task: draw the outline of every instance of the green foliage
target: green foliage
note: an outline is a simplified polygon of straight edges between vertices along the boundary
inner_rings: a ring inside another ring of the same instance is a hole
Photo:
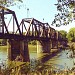
[[[68,33],[67,35],[68,41],[75,41],[75,28],[71,28]]]
[[[10,5],[14,6],[15,5],[14,2],[17,1],[22,3],[24,1],[20,0],[0,0],[0,5],[3,6],[12,6]]]
[[[3,45],[7,45],[7,39],[3,39],[2,42]]]
[[[7,45],[7,39],[0,39],[0,45]]]
[[[65,39],[67,35],[67,32],[63,30],[58,31],[62,34],[62,38]]]
[[[36,40],[32,41],[32,45],[36,45],[36,41],[34,41]]]
[[[29,44],[36,45],[37,43],[37,41],[35,40],[31,41],[30,40]]]
[[[75,1],[73,0],[57,0],[57,3],[55,4],[57,8],[58,13],[54,15],[56,16],[55,17],[54,20],[53,20],[51,25],[56,25],[54,26],[58,27],[62,25],[67,25],[73,21],[74,19],[75,21]]]

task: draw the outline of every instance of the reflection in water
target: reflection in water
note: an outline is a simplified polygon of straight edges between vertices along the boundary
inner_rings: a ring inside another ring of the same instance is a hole
[[[57,56],[55,56],[47,61],[46,64],[50,63],[54,64],[59,65],[59,69],[60,68],[64,68],[62,69],[67,68],[71,69],[73,66],[73,59],[72,58],[68,58],[67,52],[69,51],[67,50],[65,51],[60,52],[62,53],[57,54]],[[63,67],[61,67],[61,66],[62,66]]]
[[[62,69],[64,69],[64,68],[70,68],[71,69],[73,67],[73,59],[72,58],[68,58],[68,55],[67,55],[68,50],[66,50],[59,53],[59,54],[56,55],[57,55],[51,58],[50,54],[43,54],[43,53],[40,53],[38,54],[36,53],[36,51],[35,52],[30,52],[30,59],[34,58],[37,59],[38,58],[38,59],[41,59],[44,62],[44,60],[49,60],[45,62],[46,64],[56,65],[58,67]],[[7,59],[7,49],[6,48],[0,48],[0,64],[3,61]],[[46,56],[47,56],[47,57]],[[50,56],[50,57],[49,56]],[[51,58],[51,59],[50,58]]]

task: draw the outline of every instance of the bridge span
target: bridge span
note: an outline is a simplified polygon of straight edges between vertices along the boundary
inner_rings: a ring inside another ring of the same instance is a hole
[[[21,20],[20,25],[19,23],[16,16],[15,12],[7,8],[0,6],[0,39],[8,39],[8,43],[9,49],[8,55],[10,60],[15,60],[18,55],[20,55],[22,59],[22,61],[26,61],[24,62],[30,61],[28,47],[28,42],[32,40],[36,40],[40,42],[42,47],[43,52],[48,53],[50,53],[51,48],[52,49],[56,49],[60,48],[57,46],[61,45],[65,45],[67,41],[61,37],[61,34],[53,28],[52,29],[48,23],[43,23],[33,18],[25,18]]]

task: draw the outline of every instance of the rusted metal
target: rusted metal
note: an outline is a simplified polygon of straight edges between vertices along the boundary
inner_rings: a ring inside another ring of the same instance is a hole
[[[31,40],[37,40],[41,43],[43,50],[43,52],[48,53],[50,52],[51,48],[56,48],[58,47],[58,44],[57,43],[59,42],[57,41],[61,42],[64,40],[60,41],[59,40],[61,40],[62,38],[62,37],[60,33],[56,33],[58,32],[53,28],[52,29],[48,23],[43,23],[33,18],[26,18],[22,19],[22,20],[19,25],[15,12],[11,10],[4,7],[0,6],[0,39],[9,39],[9,44],[12,46],[9,46],[11,50],[9,50],[9,59],[11,60],[15,60],[15,59],[19,53],[20,57],[21,55],[22,61],[27,62],[31,61],[30,60],[29,57],[28,42]],[[10,13],[11,17],[11,19],[10,17],[8,24],[7,21],[5,19],[5,15],[9,15]],[[11,30],[10,28],[9,30],[10,26],[12,26]],[[52,44],[52,47],[51,46]]]
[[[7,34],[5,35],[9,34],[10,34],[10,35],[7,35],[10,37],[11,33],[13,35],[17,36],[15,37],[18,38],[17,35],[19,35],[22,39],[26,37],[29,37],[30,40],[31,37],[35,39],[36,37],[36,41],[38,39],[44,38],[45,39],[54,39],[58,40],[58,39],[62,39],[61,35],[60,34],[59,32],[57,35],[57,31],[53,28],[52,29],[48,23],[44,23],[37,20],[33,18],[26,18],[22,19],[22,20],[19,25],[15,12],[7,8],[0,6],[0,25],[1,31],[0,32],[2,35],[5,34],[3,35]],[[9,24],[6,24],[5,19],[5,15],[8,15],[11,14],[11,17],[8,23]],[[9,27],[11,24],[11,20],[12,22],[12,32],[10,32]],[[57,37],[58,35],[58,38]]]
[[[5,15],[8,15],[11,14],[13,16],[13,28],[12,28],[13,29],[13,33],[14,33],[14,21],[16,22],[17,28],[18,28],[19,34],[21,35],[21,32],[19,27],[19,24],[16,16],[16,17],[15,12],[7,8],[3,7],[3,6],[0,6],[0,15],[2,20],[2,33],[8,33],[9,35],[10,31],[8,30],[8,28],[11,21],[12,20],[12,16],[11,19],[9,20],[8,25],[6,24],[6,22],[5,22]],[[4,30],[4,27],[5,27],[5,30]],[[6,30],[6,31],[5,31]]]
[[[26,32],[26,34],[24,35],[29,36],[42,37],[46,38],[44,37],[49,38],[51,37],[51,33],[53,32],[54,29],[50,27],[48,23],[43,23],[33,18],[26,18],[21,20],[24,22],[20,22],[24,24],[26,29],[27,29]],[[26,28],[26,24],[24,23],[28,23],[29,25],[28,29]],[[31,27],[31,31],[30,29]],[[52,32],[51,31],[52,29]]]

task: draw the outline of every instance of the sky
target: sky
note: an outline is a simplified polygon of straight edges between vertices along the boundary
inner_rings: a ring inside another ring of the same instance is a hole
[[[63,26],[59,27],[51,26],[51,24],[54,19],[55,14],[57,13],[57,9],[55,5],[53,5],[57,3],[57,0],[23,0],[23,3],[17,2],[16,1],[16,6],[14,6],[8,7],[12,10],[15,11],[17,18],[19,22],[20,23],[23,18],[34,18],[42,22],[46,22],[44,23],[48,22],[50,26],[56,29],[57,30],[64,30],[68,32],[70,28],[74,27],[74,22],[72,23],[69,24],[71,25]],[[29,9],[28,11],[26,10]]]

